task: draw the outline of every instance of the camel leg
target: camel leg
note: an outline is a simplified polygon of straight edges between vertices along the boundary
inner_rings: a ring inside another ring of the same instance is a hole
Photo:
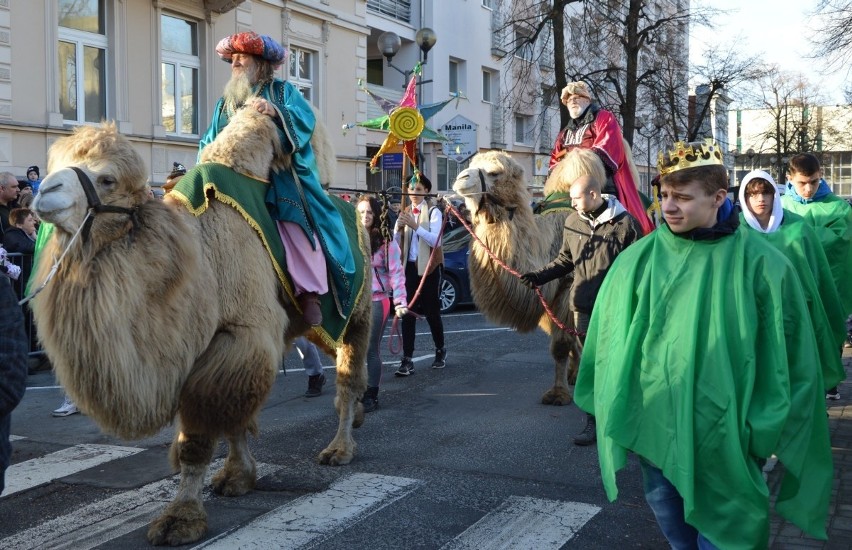
[[[336,371],[336,387],[335,408],[339,417],[338,429],[333,441],[318,455],[318,460],[321,464],[336,465],[344,465],[350,463],[354,456],[356,444],[352,435],[353,428],[358,427],[363,423],[364,415],[360,399],[367,386],[366,357],[371,322],[369,313],[361,313],[357,322],[354,318],[348,327],[344,342],[337,350]]]
[[[541,403],[548,405],[567,405],[571,403],[573,398],[568,388],[569,382],[568,373],[570,360],[572,369],[576,372],[576,360],[571,356],[575,346],[571,340],[576,338],[557,328],[555,326],[551,336],[550,350],[555,364],[555,374],[554,385],[542,395]]]
[[[222,469],[213,476],[212,487],[215,493],[225,496],[239,496],[247,493],[253,489],[256,481],[256,463],[248,447],[247,435],[245,431],[228,437],[229,453]]]
[[[173,461],[179,461],[181,477],[176,496],[159,517],[151,522],[147,535],[149,542],[154,545],[168,545],[175,546],[189,543],[199,540],[207,530],[207,516],[202,503],[202,491],[204,477],[212,457],[215,439],[205,436],[189,435],[179,431],[172,444],[171,453]]]

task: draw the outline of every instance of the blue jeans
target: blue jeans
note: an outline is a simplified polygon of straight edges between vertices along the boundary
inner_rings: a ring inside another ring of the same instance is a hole
[[[646,500],[655,515],[658,525],[671,546],[675,550],[716,550],[718,549],[684,519],[684,504],[681,496],[673,485],[664,476],[661,470],[655,467],[640,457],[640,464],[643,476],[643,487]]]
[[[299,337],[294,340],[294,345],[302,359],[305,372],[308,376],[319,375],[323,373],[322,365],[318,350],[316,346],[304,337]]]

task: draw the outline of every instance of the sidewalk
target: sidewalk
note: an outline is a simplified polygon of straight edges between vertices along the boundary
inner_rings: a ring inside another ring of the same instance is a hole
[[[848,378],[839,387],[841,399],[837,401],[827,401],[835,473],[827,527],[828,541],[816,540],[806,536],[795,526],[785,521],[773,512],[770,528],[770,548],[779,550],[784,549],[852,549],[852,348],[843,348],[843,361]],[[772,495],[777,494],[782,466],[777,466],[768,479]]]

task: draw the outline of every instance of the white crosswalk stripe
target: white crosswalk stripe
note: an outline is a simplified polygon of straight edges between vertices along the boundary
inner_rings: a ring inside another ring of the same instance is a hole
[[[6,475],[7,484],[3,496],[7,496],[104,463],[135,454],[145,450],[141,448],[91,444],[80,444],[52,453],[40,458],[30,460],[13,465],[7,470]]]
[[[318,544],[331,535],[339,532],[413,491],[420,484],[416,479],[359,473],[347,476],[334,483],[323,492],[302,497],[259,517],[235,531],[223,535],[196,547],[229,550],[235,548],[245,549],[294,548]]]
[[[131,491],[127,491],[94,503],[72,513],[51,520],[0,541],[0,548],[10,550],[40,548],[85,550],[95,547],[146,525],[152,521],[175,496],[180,476],[175,475]],[[258,476],[262,477],[278,470],[279,466],[257,463]],[[223,466],[224,458],[212,462],[204,483],[208,486],[213,474]]]
[[[366,473],[352,473],[339,478],[323,491],[304,495],[241,524],[231,526],[228,530],[193,547],[201,549],[250,549],[314,547],[354,526],[399,500],[415,493],[425,482],[417,479]],[[118,538],[148,525],[175,496],[180,476],[174,475],[133,490],[125,491],[103,499],[0,540],[0,549],[11,550],[38,548],[85,550],[108,545]],[[441,550],[496,550],[521,548],[558,549],[568,542],[602,509],[590,504],[516,496],[511,496],[443,546]],[[2,496],[3,501],[10,495],[113,460],[121,460],[143,450],[139,448],[104,445],[77,445],[39,458],[13,465],[6,473],[10,491]],[[222,467],[225,459],[216,459],[210,466],[205,481],[205,502],[213,498],[209,486],[213,474]],[[258,478],[280,471],[283,466],[257,463]]]
[[[577,534],[580,528],[600,511],[599,507],[582,503],[557,501],[514,496],[509,498],[497,509],[484,517],[442,548],[442,550],[511,550],[521,548],[534,548],[539,550],[560,548]]]

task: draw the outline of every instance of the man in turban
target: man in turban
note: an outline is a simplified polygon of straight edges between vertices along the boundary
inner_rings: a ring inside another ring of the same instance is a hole
[[[653,230],[653,225],[647,215],[639,197],[635,181],[630,170],[628,155],[621,129],[614,115],[593,102],[590,90],[584,81],[570,82],[562,90],[561,101],[568,109],[571,119],[558,135],[551,153],[549,165],[551,171],[570,149],[579,147],[590,149],[598,155],[603,163],[607,174],[607,183],[603,189],[604,193],[614,195],[637,220],[646,234]]]
[[[226,37],[216,47],[217,54],[232,66],[232,74],[214,111],[210,126],[199,143],[199,154],[229,122],[236,110],[244,107],[254,109],[272,118],[276,125],[283,150],[291,155],[292,166],[289,170],[273,171],[270,175],[271,184],[266,199],[268,209],[277,223],[286,254],[287,267],[293,282],[297,300],[307,322],[315,327],[323,322],[318,296],[329,292],[329,277],[335,289],[344,289],[355,272],[354,261],[341,217],[320,184],[316,158],[310,142],[316,123],[315,113],[300,91],[290,83],[273,77],[274,70],[284,62],[287,51],[271,37],[249,31]],[[347,309],[349,297],[343,292],[338,292],[340,310]]]

